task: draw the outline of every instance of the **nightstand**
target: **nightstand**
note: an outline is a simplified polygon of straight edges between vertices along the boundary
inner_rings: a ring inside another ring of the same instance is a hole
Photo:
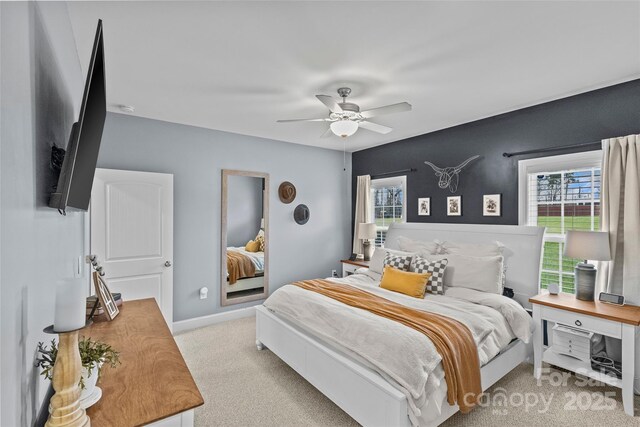
[[[349,275],[354,274],[357,269],[362,268],[368,268],[370,261],[358,260],[351,261],[351,260],[346,259],[340,261],[342,264],[342,277],[345,277]]]
[[[584,301],[576,299],[574,295],[566,294],[551,295],[547,293],[535,296],[529,299],[533,307],[533,316],[536,326],[533,337],[534,357],[534,377],[539,380],[543,362],[571,371],[579,373],[593,379],[622,389],[623,406],[626,414],[634,416],[634,389],[635,355],[636,350],[635,338],[640,326],[640,306],[619,306],[593,301]],[[592,369],[590,363],[566,354],[574,350],[568,345],[562,348],[562,352],[554,351],[553,345],[545,350],[543,343],[543,324],[544,320],[584,331],[620,339],[622,343],[622,379],[609,376]]]

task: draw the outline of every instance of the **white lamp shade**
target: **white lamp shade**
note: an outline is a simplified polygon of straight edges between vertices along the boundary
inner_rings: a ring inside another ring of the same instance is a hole
[[[588,260],[607,261],[611,259],[609,241],[609,235],[607,232],[575,231],[567,231],[564,252],[564,256],[577,259]]]
[[[375,239],[376,237],[377,232],[376,225],[375,223],[359,223],[358,228],[358,238],[361,239]]]
[[[358,123],[347,119],[335,121],[331,123],[330,127],[333,133],[338,136],[345,138],[354,134],[358,129]]]

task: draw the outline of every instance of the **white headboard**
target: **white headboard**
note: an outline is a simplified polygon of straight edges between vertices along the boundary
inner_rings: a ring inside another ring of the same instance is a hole
[[[506,286],[514,290],[516,300],[526,307],[530,307],[528,299],[539,292],[539,285],[544,228],[527,226],[454,224],[420,223],[392,223],[386,235],[385,246],[390,249],[398,249],[397,238],[402,236],[421,241],[431,241],[435,240],[470,243],[490,243],[499,240],[505,247],[503,252],[507,269],[506,278]]]

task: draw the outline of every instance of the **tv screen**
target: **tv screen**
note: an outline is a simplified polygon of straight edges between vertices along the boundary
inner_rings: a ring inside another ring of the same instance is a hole
[[[64,214],[68,208],[72,208],[86,211],[89,205],[90,197],[106,114],[106,97],[104,55],[102,28],[102,21],[99,19],[90,60],[78,122],[73,125],[56,190],[51,196],[49,206],[57,209]]]

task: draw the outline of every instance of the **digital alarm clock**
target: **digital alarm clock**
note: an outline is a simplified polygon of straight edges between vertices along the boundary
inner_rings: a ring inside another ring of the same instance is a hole
[[[602,302],[610,304],[618,305],[622,306],[623,305],[625,300],[624,296],[610,293],[602,292],[599,295],[599,301]]]

